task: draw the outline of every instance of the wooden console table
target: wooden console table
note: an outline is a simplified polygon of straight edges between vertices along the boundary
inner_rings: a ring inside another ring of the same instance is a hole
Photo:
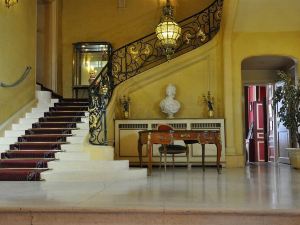
[[[142,166],[142,146],[147,143],[148,159],[148,175],[150,176],[152,172],[152,153],[153,149],[152,144],[173,144],[174,140],[197,140],[202,147],[202,165],[204,168],[205,150],[205,144],[215,144],[217,149],[217,170],[220,174],[220,160],[222,149],[221,138],[220,131],[216,130],[178,130],[168,131],[148,130],[143,131],[139,131],[138,146],[138,151],[140,166]]]

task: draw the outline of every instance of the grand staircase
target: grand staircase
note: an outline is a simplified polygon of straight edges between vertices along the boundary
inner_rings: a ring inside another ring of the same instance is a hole
[[[102,163],[92,162],[90,153],[84,150],[83,142],[89,131],[89,142],[95,145],[99,149],[108,147],[107,132],[106,109],[111,100],[114,88],[125,81],[139,74],[167,61],[162,47],[159,43],[155,32],[142,38],[127,44],[113,51],[109,57],[109,62],[103,68],[90,85],[89,90],[89,103],[83,99],[62,99],[40,100],[37,108],[33,109],[31,113],[12,126],[12,131],[7,131],[4,138],[0,138],[0,151],[1,155],[0,166],[0,180],[25,180],[36,181],[44,179],[49,180],[69,179],[73,180],[85,178],[88,173],[92,179],[103,177],[124,177],[128,177],[128,161],[125,161],[125,167],[118,168],[116,173],[110,166],[104,167]],[[203,45],[211,40],[220,30],[223,0],[215,0],[205,9],[179,22],[183,33],[178,40],[173,57],[177,57]],[[146,170],[141,169],[133,172],[133,177],[146,176]],[[42,96],[48,94],[41,91],[37,94]],[[87,116],[93,125],[89,127]],[[58,160],[63,163],[56,163]]]
[[[47,91],[37,91],[39,102],[36,108],[33,108],[31,113],[27,113],[24,118],[20,119],[18,124],[12,124],[12,130],[5,131],[4,137],[0,138],[0,151],[1,155],[0,164],[0,181],[39,181],[44,180],[49,181],[93,179],[98,180],[111,178],[114,179],[124,179],[146,177],[146,173],[145,169],[129,170],[129,161],[113,161],[113,149],[101,149],[100,145],[95,151],[110,151],[109,157],[93,160],[90,152],[85,150],[87,144],[83,144],[88,134],[88,100],[84,99],[50,99],[51,93]]]

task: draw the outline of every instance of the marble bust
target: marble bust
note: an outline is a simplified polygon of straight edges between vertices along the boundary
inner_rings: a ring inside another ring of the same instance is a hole
[[[178,112],[180,108],[180,103],[176,100],[174,99],[176,94],[176,88],[173,84],[169,84],[166,89],[166,96],[160,103],[160,105],[161,111],[167,114],[169,119],[174,118],[174,114]]]

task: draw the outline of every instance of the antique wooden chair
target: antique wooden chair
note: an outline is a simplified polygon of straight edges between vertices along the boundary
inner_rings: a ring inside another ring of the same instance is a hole
[[[175,164],[175,160],[174,158],[175,154],[179,154],[186,153],[187,161],[187,166],[189,169],[189,150],[188,143],[185,143],[185,146],[176,144],[162,145],[159,147],[160,159],[160,169],[161,167],[162,159],[162,155],[164,155],[164,167],[166,172],[167,159],[167,155],[172,155],[173,169]],[[173,127],[167,124],[160,124],[157,126],[157,130],[162,131],[167,131],[172,132],[173,128]]]

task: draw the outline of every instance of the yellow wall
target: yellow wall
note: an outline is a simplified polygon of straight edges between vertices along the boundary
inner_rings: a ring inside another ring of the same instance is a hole
[[[32,69],[28,77],[21,83],[17,86],[12,88],[4,88],[0,87],[0,123],[4,122],[9,117],[16,112],[30,101],[34,99],[35,95],[35,70],[36,42],[36,0],[27,0],[25,1],[21,1],[17,4],[7,9],[4,5],[4,1],[0,1],[0,28],[1,26],[0,51],[1,56],[0,59],[0,81],[9,84],[14,82],[20,78],[24,71],[26,66],[31,66]]]
[[[93,0],[62,0],[62,62],[63,84],[63,95],[70,98],[72,91],[72,43],[88,41],[107,41],[112,43],[114,50],[137,39],[154,32],[155,28],[159,22],[161,13],[161,9],[165,2],[161,0],[134,0],[126,1],[126,8],[117,8],[118,1],[106,0],[97,1]],[[171,2],[175,7],[175,16],[177,20],[181,20],[198,12],[207,7],[214,0],[172,0]]]
[[[300,48],[299,44],[300,38],[300,32],[234,32],[234,28],[237,10],[240,0],[225,0],[224,4],[222,22],[223,50],[223,54],[222,58],[223,62],[224,86],[224,102],[225,106],[224,111],[226,127],[226,165],[230,167],[244,166],[244,145],[243,122],[244,120],[242,112],[243,93],[242,92],[242,77],[241,64],[244,59],[252,56],[269,55],[277,55],[290,56],[298,61],[300,57]],[[276,23],[267,23],[273,25],[272,30],[276,29]],[[260,17],[261,21],[265,19]],[[259,18],[254,18],[259,21]]]
[[[109,139],[113,139],[113,125],[112,118],[120,119],[122,116],[119,100],[123,95],[131,97],[131,107],[130,118],[134,119],[157,118],[161,119],[166,118],[165,114],[161,112],[159,105],[160,101],[165,97],[165,91],[167,84],[172,83],[177,87],[176,99],[181,103],[181,109],[175,114],[175,118],[205,118],[208,116],[207,107],[203,102],[202,95],[207,93],[209,89],[215,98],[216,106],[216,113],[215,117],[223,118],[224,113],[223,96],[223,76],[222,78],[220,39],[218,34],[212,41],[199,48],[185,54],[166,63],[160,65],[137,76],[132,78],[121,84],[115,90],[109,110]]]
[[[243,134],[242,129],[243,125],[242,108],[242,77],[241,64],[244,59],[251,56],[268,55],[276,55],[289,56],[293,58],[298,61],[300,58],[300,47],[298,44],[300,40],[300,32],[290,32],[274,33],[268,32],[270,33],[233,33],[233,62],[232,69],[234,77],[233,78],[233,84],[234,88],[233,93],[233,102],[235,122],[234,124],[235,130],[235,146],[237,154],[243,150]]]

